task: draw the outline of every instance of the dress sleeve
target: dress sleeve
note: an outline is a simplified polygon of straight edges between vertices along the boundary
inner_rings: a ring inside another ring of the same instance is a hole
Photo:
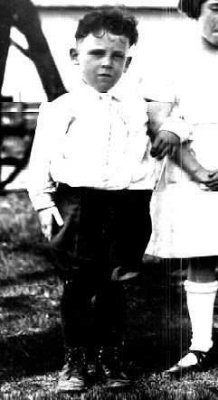
[[[191,140],[192,131],[191,126],[186,119],[183,113],[181,108],[179,99],[175,98],[174,102],[172,104],[171,110],[169,114],[165,119],[159,128],[159,130],[163,130],[172,132],[179,136],[181,142],[185,142],[186,141]]]

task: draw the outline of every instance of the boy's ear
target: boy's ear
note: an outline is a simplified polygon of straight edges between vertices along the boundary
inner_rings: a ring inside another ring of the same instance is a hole
[[[132,60],[132,57],[130,56],[128,56],[126,60],[125,67],[124,68],[124,72],[126,72]]]
[[[70,51],[70,57],[72,61],[73,61],[75,65],[78,65],[79,64],[78,57],[78,52],[76,48],[71,48]]]

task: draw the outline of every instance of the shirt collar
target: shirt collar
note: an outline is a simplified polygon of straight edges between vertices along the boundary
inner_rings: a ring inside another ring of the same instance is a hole
[[[79,83],[79,90],[83,93],[90,97],[92,97],[96,99],[101,99],[105,97],[106,98],[120,102],[122,98],[122,96],[121,92],[118,87],[118,85],[116,85],[112,88],[106,93],[102,93],[97,91],[92,87],[82,80]]]

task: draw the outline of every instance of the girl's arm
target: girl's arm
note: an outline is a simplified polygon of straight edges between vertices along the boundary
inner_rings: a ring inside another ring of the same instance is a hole
[[[206,169],[198,162],[190,148],[190,142],[183,142],[177,148],[172,158],[177,165],[190,175],[190,176],[194,181],[205,184],[206,185],[210,182],[210,178],[212,171]]]

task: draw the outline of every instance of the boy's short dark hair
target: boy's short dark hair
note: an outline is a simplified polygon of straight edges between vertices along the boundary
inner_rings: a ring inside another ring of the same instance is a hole
[[[79,21],[75,36],[76,40],[83,39],[91,33],[98,37],[99,31],[107,31],[113,34],[118,35],[122,35],[126,36],[129,40],[130,46],[136,43],[138,39],[137,23],[134,17],[128,14],[124,8],[116,7],[108,7],[104,8],[100,8],[96,10],[88,12],[83,18]]]
[[[180,6],[178,6],[181,11],[187,14],[190,18],[197,19],[200,17],[201,12],[201,8],[202,4],[207,0],[180,0],[179,5]]]

